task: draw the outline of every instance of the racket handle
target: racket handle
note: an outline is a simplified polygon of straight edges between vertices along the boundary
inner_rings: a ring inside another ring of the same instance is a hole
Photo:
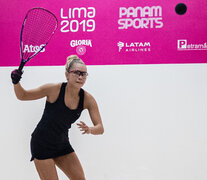
[[[25,62],[21,61],[21,63],[18,69],[19,71],[23,71],[22,70],[25,64]]]

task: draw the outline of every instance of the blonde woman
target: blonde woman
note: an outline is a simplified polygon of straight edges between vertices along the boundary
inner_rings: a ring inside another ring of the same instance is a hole
[[[65,68],[65,74],[67,82],[55,84],[46,84],[35,89],[29,90],[24,89],[19,82],[23,73],[18,70],[12,71],[11,77],[14,85],[14,89],[16,96],[19,100],[36,100],[45,97],[47,98],[43,115],[32,134],[31,141],[31,152],[32,156],[30,161],[34,161],[36,168],[41,180],[58,180],[56,165],[63,171],[70,180],[85,180],[84,172],[77,156],[69,141],[68,134],[68,130],[75,121],[80,117],[81,113],[84,109],[88,110],[91,119],[94,125],[93,127],[88,127],[84,122],[80,121],[77,125],[84,134],[92,134],[94,135],[103,134],[104,130],[97,104],[93,96],[84,90],[82,88],[86,80],[88,74],[86,65],[77,55],[72,55],[67,58],[67,62]]]

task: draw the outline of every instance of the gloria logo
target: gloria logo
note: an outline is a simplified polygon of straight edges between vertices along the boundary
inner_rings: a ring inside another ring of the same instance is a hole
[[[151,51],[150,46],[151,48],[151,46],[150,42],[125,42],[127,43],[119,41],[117,44],[117,45],[119,48],[119,52],[123,51],[126,52],[144,52]]]
[[[186,50],[207,50],[207,44],[206,42],[202,44],[188,44],[187,40],[183,39],[184,40],[178,40],[177,43],[177,48],[179,51]]]
[[[71,40],[70,43],[71,48],[72,47],[76,47],[76,50],[77,54],[82,55],[84,55],[86,52],[86,46],[92,47],[92,40]]]
[[[40,46],[26,45],[24,45],[23,53],[24,52],[25,53],[26,52],[30,53],[35,52],[35,53],[39,51],[44,45],[45,47],[45,44],[41,44]],[[45,50],[45,48],[44,48],[39,52],[44,52]]]
[[[125,29],[132,28],[136,29],[153,28],[161,28],[163,27],[162,16],[162,7],[160,6],[156,6],[148,7],[150,6],[146,6],[144,7],[120,7],[119,10],[119,14],[118,25],[119,25],[118,29]]]

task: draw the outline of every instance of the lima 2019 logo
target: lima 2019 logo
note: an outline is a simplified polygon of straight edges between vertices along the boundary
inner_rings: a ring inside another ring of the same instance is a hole
[[[92,47],[92,40],[88,39],[89,40],[71,40],[70,43],[71,48],[72,47],[76,47],[76,51],[78,55],[84,55],[86,52],[86,46]]]
[[[91,32],[95,31],[95,21],[96,11],[95,7],[79,7],[81,8],[76,7],[74,8],[62,8],[60,9],[61,19],[60,25],[61,25],[60,31],[63,33],[74,32],[80,32],[78,31],[87,32]]]

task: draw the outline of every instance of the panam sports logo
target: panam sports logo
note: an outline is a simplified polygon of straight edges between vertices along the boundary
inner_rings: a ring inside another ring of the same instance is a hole
[[[71,48],[72,47],[76,47],[76,51],[78,55],[84,55],[86,52],[86,46],[92,47],[92,40],[88,40],[90,39],[86,40],[71,40],[70,43]]]
[[[145,29],[152,28],[161,28],[163,27],[162,8],[161,6],[156,6],[148,7],[150,6],[147,6],[143,7],[120,7],[119,10],[118,29],[126,29],[131,28],[138,29],[142,29],[147,28]]]
[[[183,39],[184,40],[178,40],[177,43],[177,48],[179,51],[188,50],[207,50],[207,42],[206,42],[202,44],[194,44],[190,43],[192,44],[188,44],[187,40]]]
[[[125,42],[127,43],[119,41],[117,44],[117,45],[119,48],[119,52],[146,52],[151,51],[151,46],[150,42]]]
[[[45,47],[45,44],[41,44],[40,46],[26,45],[25,46],[24,44],[23,53],[27,53],[25,52],[30,53],[36,52],[35,53],[39,51],[44,45]],[[44,52],[45,50],[45,48],[44,48],[39,52]]]

